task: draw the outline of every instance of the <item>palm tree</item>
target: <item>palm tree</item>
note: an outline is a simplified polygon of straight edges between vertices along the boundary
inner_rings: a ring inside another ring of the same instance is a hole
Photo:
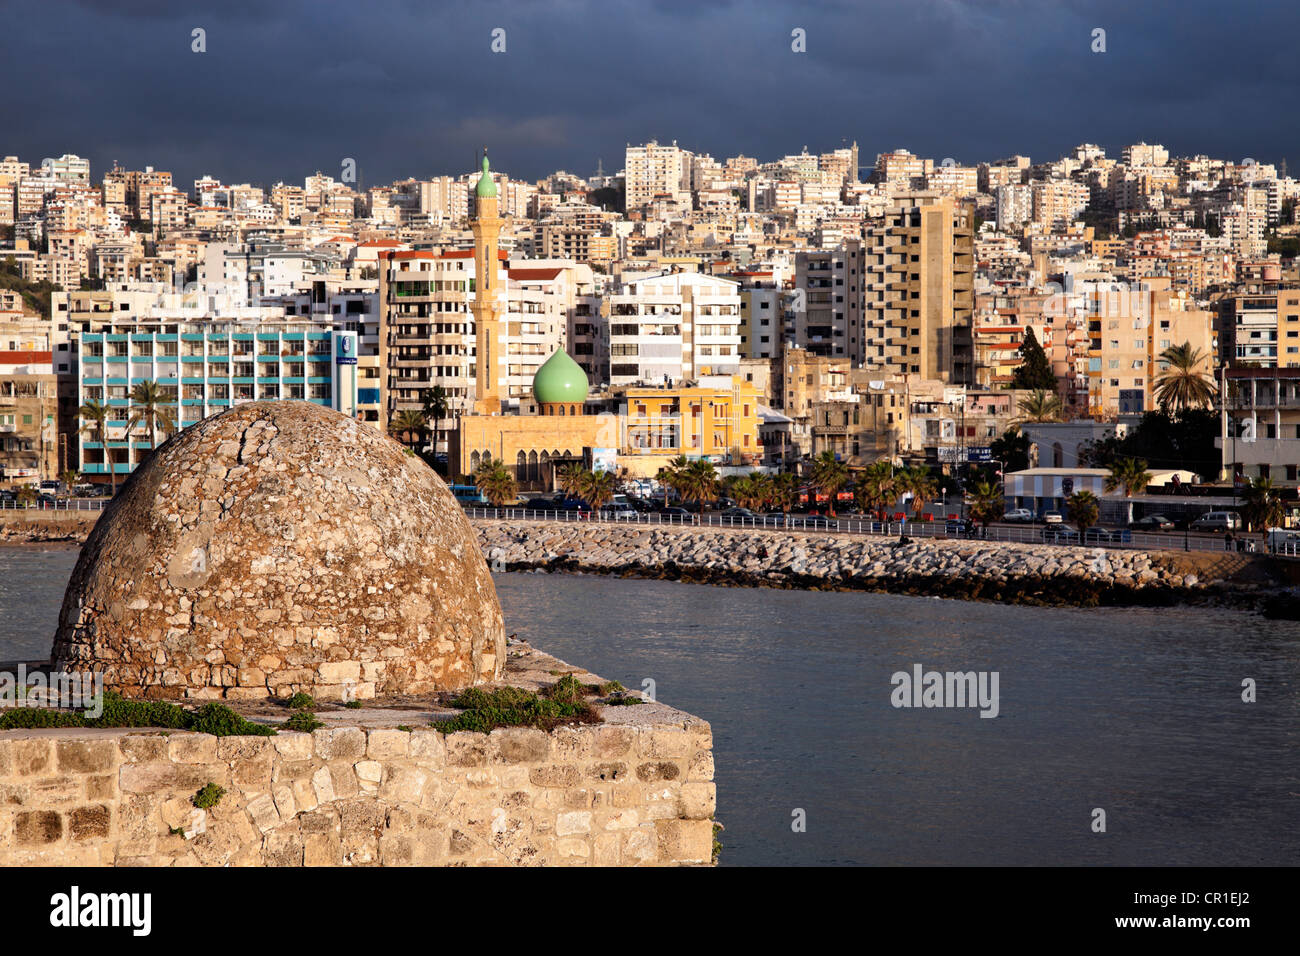
[[[579,463],[570,462],[559,469],[556,473],[556,479],[561,491],[568,497],[579,495],[583,480],[587,473]]]
[[[1090,526],[1095,525],[1098,519],[1100,508],[1098,498],[1090,491],[1085,490],[1074,493],[1067,501],[1067,509],[1070,519],[1078,528],[1081,538]]]
[[[434,439],[434,452],[436,456],[441,438],[441,423],[448,415],[450,407],[450,398],[443,386],[434,386],[421,392],[421,398],[423,405],[422,411],[426,421],[433,423]]]
[[[969,512],[973,520],[977,521],[983,525],[986,533],[989,524],[1004,514],[1004,494],[1001,486],[984,480],[975,484],[970,491]]]
[[[413,433],[417,438],[427,430],[428,421],[422,412],[410,410],[404,410],[396,413],[389,423],[388,430],[393,437],[404,436],[408,444]]]
[[[107,423],[113,411],[108,403],[95,400],[91,400],[80,406],[77,414],[82,423],[78,432],[91,435],[92,439],[100,445],[103,450],[106,464],[110,475],[112,494],[116,493],[116,475],[107,441]]]
[[[1135,458],[1118,458],[1110,466],[1110,472],[1104,480],[1104,489],[1109,494],[1122,487],[1127,500],[1128,499],[1127,521],[1130,525],[1133,520],[1133,503],[1131,499],[1133,494],[1140,494],[1148,487],[1152,476],[1147,470],[1147,461]]]
[[[810,482],[816,491],[826,494],[829,499],[828,511],[831,517],[835,516],[834,506],[838,492],[849,481],[849,469],[845,464],[837,460],[833,452],[828,450],[821,453],[813,462]]]
[[[677,455],[667,465],[659,469],[656,477],[664,491],[664,506],[667,508],[670,490],[681,496],[685,478],[685,473],[690,461],[683,455]]]
[[[136,424],[144,423],[148,428],[151,450],[157,447],[157,432],[159,428],[169,434],[175,429],[175,423],[168,405],[168,398],[157,381],[150,380],[137,383],[131,390],[131,398],[134,408],[127,425],[128,437]]]
[[[799,480],[797,475],[789,472],[785,472],[775,475],[770,481],[770,505],[783,512],[788,511],[797,502],[799,495]]]
[[[593,510],[598,512],[601,508],[612,500],[616,490],[617,480],[615,475],[608,471],[589,471],[582,474],[579,489],[580,494]]]
[[[926,503],[932,500],[937,491],[937,484],[923,466],[910,469],[906,469],[896,476],[896,488],[902,493],[912,493],[912,508],[914,513],[918,518],[923,512]]]
[[[80,481],[80,474],[76,469],[70,468],[60,473],[60,480],[64,488],[65,494],[70,498],[74,487]]]
[[[699,459],[689,462],[682,475],[682,486],[677,489],[684,502],[697,502],[702,506],[704,502],[715,500],[717,496],[718,482],[717,472],[712,462],[705,459]]]
[[[1243,514],[1249,530],[1264,530],[1282,525],[1285,515],[1285,508],[1279,490],[1268,477],[1259,477],[1250,482],[1243,492],[1244,505]]]
[[[1207,407],[1214,401],[1215,389],[1209,376],[1200,367],[1209,364],[1205,355],[1198,349],[1193,348],[1189,341],[1182,344],[1167,348],[1160,354],[1160,361],[1168,365],[1156,380],[1156,398],[1162,409],[1182,411],[1186,409]]]
[[[729,493],[735,500],[738,507],[753,509],[761,509],[768,504],[772,496],[772,482],[769,476],[760,472],[752,472],[747,475],[734,477],[729,483]]]
[[[16,490],[16,501],[22,508],[29,508],[36,502],[38,495],[35,486],[28,484],[24,484]]]
[[[1032,392],[1017,403],[1024,421],[1041,423],[1059,420],[1064,409],[1059,395],[1040,389]]]
[[[500,507],[515,500],[517,496],[517,486],[514,478],[504,464],[500,461],[485,457],[474,475],[474,483],[485,496],[493,507]]]
[[[891,462],[883,459],[873,463],[862,470],[856,479],[854,491],[855,500],[862,511],[873,514],[883,519],[882,512],[896,497],[896,485]]]

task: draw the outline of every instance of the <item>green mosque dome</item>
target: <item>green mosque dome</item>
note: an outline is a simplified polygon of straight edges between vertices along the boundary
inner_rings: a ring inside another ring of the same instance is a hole
[[[477,183],[476,190],[476,196],[479,198],[496,198],[498,194],[495,184],[490,174],[488,157],[485,152],[482,161],[482,174]]]
[[[589,385],[586,373],[563,349],[557,351],[540,367],[533,380],[533,394],[538,404],[582,403],[588,395]]]

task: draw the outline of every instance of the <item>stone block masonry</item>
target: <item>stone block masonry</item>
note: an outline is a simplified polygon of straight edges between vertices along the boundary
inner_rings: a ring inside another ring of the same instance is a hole
[[[711,862],[715,803],[711,728],[706,722],[659,703],[601,708],[606,722],[559,727],[551,731],[523,728],[445,734],[426,727],[438,708],[406,701],[403,706],[323,710],[328,726],[308,734],[283,731],[272,737],[217,737],[183,732],[80,729],[0,732],[0,865],[297,866],[543,865],[578,866],[707,865]],[[549,681],[560,668],[589,683],[600,679],[516,644],[511,651]],[[210,782],[227,791],[215,807],[200,812],[192,797]]]

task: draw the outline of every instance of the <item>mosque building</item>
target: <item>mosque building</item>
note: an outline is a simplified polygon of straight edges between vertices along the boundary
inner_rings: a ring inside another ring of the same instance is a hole
[[[505,413],[499,387],[507,351],[500,315],[507,303],[495,271],[488,266],[497,261],[501,226],[496,189],[485,154],[476,190],[475,217],[471,225],[475,241],[476,275],[486,277],[476,284],[471,308],[476,328],[476,399],[473,414],[462,415],[449,439],[448,462],[452,478],[465,482],[487,460],[500,461],[511,470],[521,491],[554,490],[556,470],[570,463],[636,477],[652,477],[669,459],[681,455],[746,466],[762,460],[758,434],[758,409],[763,397],[753,383],[728,375],[702,376],[695,381],[655,386],[625,386],[593,398],[586,372],[561,346],[539,368],[532,382],[532,401],[519,401],[519,413]]]

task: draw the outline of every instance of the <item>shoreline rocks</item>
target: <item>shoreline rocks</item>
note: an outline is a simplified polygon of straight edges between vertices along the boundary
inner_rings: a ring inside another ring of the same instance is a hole
[[[474,525],[481,548],[494,571],[583,572],[729,586],[816,590],[855,590],[1044,606],[1161,606],[1213,603],[1252,607],[1286,590],[1287,580],[1267,557],[1095,548],[1078,548],[965,540],[913,539],[904,545],[896,538],[845,534],[634,525],[475,520]]]
[[[733,529],[581,522],[570,523],[473,519],[470,524],[492,571],[581,572],[726,586],[816,590],[855,590],[1044,606],[1170,606],[1180,604],[1215,604],[1268,612],[1271,616],[1300,620],[1300,563],[1258,555],[1218,552],[1149,551],[939,539],[915,539],[900,545],[897,538],[817,532],[800,534],[777,530]],[[48,513],[36,519],[0,514],[0,545],[73,544],[83,541],[98,515]]]

